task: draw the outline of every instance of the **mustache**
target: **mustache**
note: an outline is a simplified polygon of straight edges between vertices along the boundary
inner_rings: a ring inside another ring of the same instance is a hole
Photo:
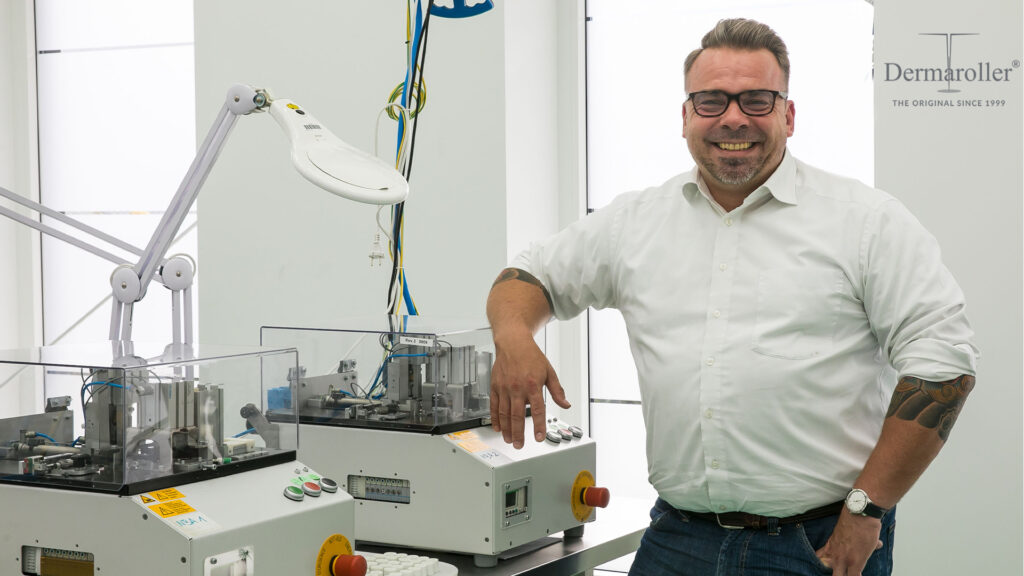
[[[729,140],[741,140],[745,141],[758,142],[763,140],[764,136],[762,132],[757,130],[753,130],[747,127],[744,127],[734,130],[726,128],[719,128],[707,133],[706,138],[712,140],[718,141]]]

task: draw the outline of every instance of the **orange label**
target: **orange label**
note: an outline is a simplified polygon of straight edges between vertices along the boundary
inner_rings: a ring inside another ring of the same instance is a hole
[[[185,502],[181,500],[173,500],[150,506],[149,507],[153,512],[163,518],[166,518],[188,513],[195,512],[193,508]]]
[[[173,488],[161,490],[160,491],[152,492],[147,495],[156,501],[163,502],[163,501],[180,499],[185,497],[181,492]]]
[[[482,451],[488,448],[486,444],[482,442],[477,439],[469,439],[458,443],[458,445],[466,451],[470,453],[474,453]]]

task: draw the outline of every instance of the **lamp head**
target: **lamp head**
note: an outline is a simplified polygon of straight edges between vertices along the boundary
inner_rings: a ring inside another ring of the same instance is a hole
[[[287,134],[291,144],[291,157],[296,170],[304,177],[321,188],[345,198],[368,204],[387,205],[404,201],[408,194],[408,183],[398,171],[383,161],[344,142],[328,130],[315,118],[294,102],[284,99],[274,99],[269,107],[269,112]]]

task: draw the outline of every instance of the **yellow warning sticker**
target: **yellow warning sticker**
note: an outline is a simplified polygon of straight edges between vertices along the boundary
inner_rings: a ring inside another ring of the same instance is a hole
[[[149,506],[149,509],[162,518],[166,518],[183,514],[195,512],[193,508],[185,502],[181,500],[173,500]]]
[[[174,488],[170,488],[146,494],[143,498],[147,496],[152,498],[156,501],[162,502],[164,501],[180,499],[185,497],[181,492]]]
[[[144,495],[140,496],[140,499],[143,504],[147,504],[149,503],[156,502],[156,500],[148,496]]]
[[[465,430],[448,434],[448,437],[454,440],[464,440],[477,439],[478,437],[476,431],[472,430]]]
[[[461,448],[470,453],[474,453],[479,452],[488,448],[486,444],[481,441],[477,439],[471,439],[457,443]]]

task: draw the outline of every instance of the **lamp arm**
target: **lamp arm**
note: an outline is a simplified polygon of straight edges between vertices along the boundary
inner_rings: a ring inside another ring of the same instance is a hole
[[[27,225],[118,264],[110,278],[113,296],[109,339],[114,343],[131,341],[133,305],[145,296],[149,283],[155,279],[176,293],[181,290],[185,297],[184,345],[191,344],[191,283],[195,265],[180,258],[165,259],[166,255],[226,142],[239,116],[268,109],[291,141],[293,165],[303,177],[331,193],[360,202],[374,204],[391,204],[403,201],[408,193],[408,183],[395,169],[374,156],[369,155],[343,142],[299,106],[288,100],[273,102],[266,91],[239,84],[229,88],[222,108],[145,249],[141,250],[65,215],[1,188],[1,195],[139,256],[133,267],[123,259],[63,232],[0,206],[0,214]],[[180,334],[176,324],[173,343],[178,344]]]
[[[14,202],[41,214],[52,218],[84,232],[98,239],[139,257],[143,252],[141,249],[102,231],[89,226],[65,214],[0,187],[0,195]],[[0,205],[0,214],[40,231],[86,250],[117,264],[125,263],[125,259],[113,256],[99,248],[84,241],[63,233],[56,229],[33,219],[28,218]]]
[[[114,263],[119,265],[126,263],[125,259],[117,256],[100,248],[40,222],[16,212],[4,206],[0,206],[0,214],[39,231],[73,245]],[[0,186],[0,195],[10,198],[16,195]],[[142,252],[136,248],[136,252]]]
[[[214,123],[156,229],[141,257],[133,269],[139,280],[138,284],[120,292],[115,285],[115,298],[124,303],[136,302],[145,296],[149,284],[163,262],[164,258],[220,153],[239,115],[248,114],[265,104],[265,94],[245,85],[235,85],[229,89],[225,102]]]

